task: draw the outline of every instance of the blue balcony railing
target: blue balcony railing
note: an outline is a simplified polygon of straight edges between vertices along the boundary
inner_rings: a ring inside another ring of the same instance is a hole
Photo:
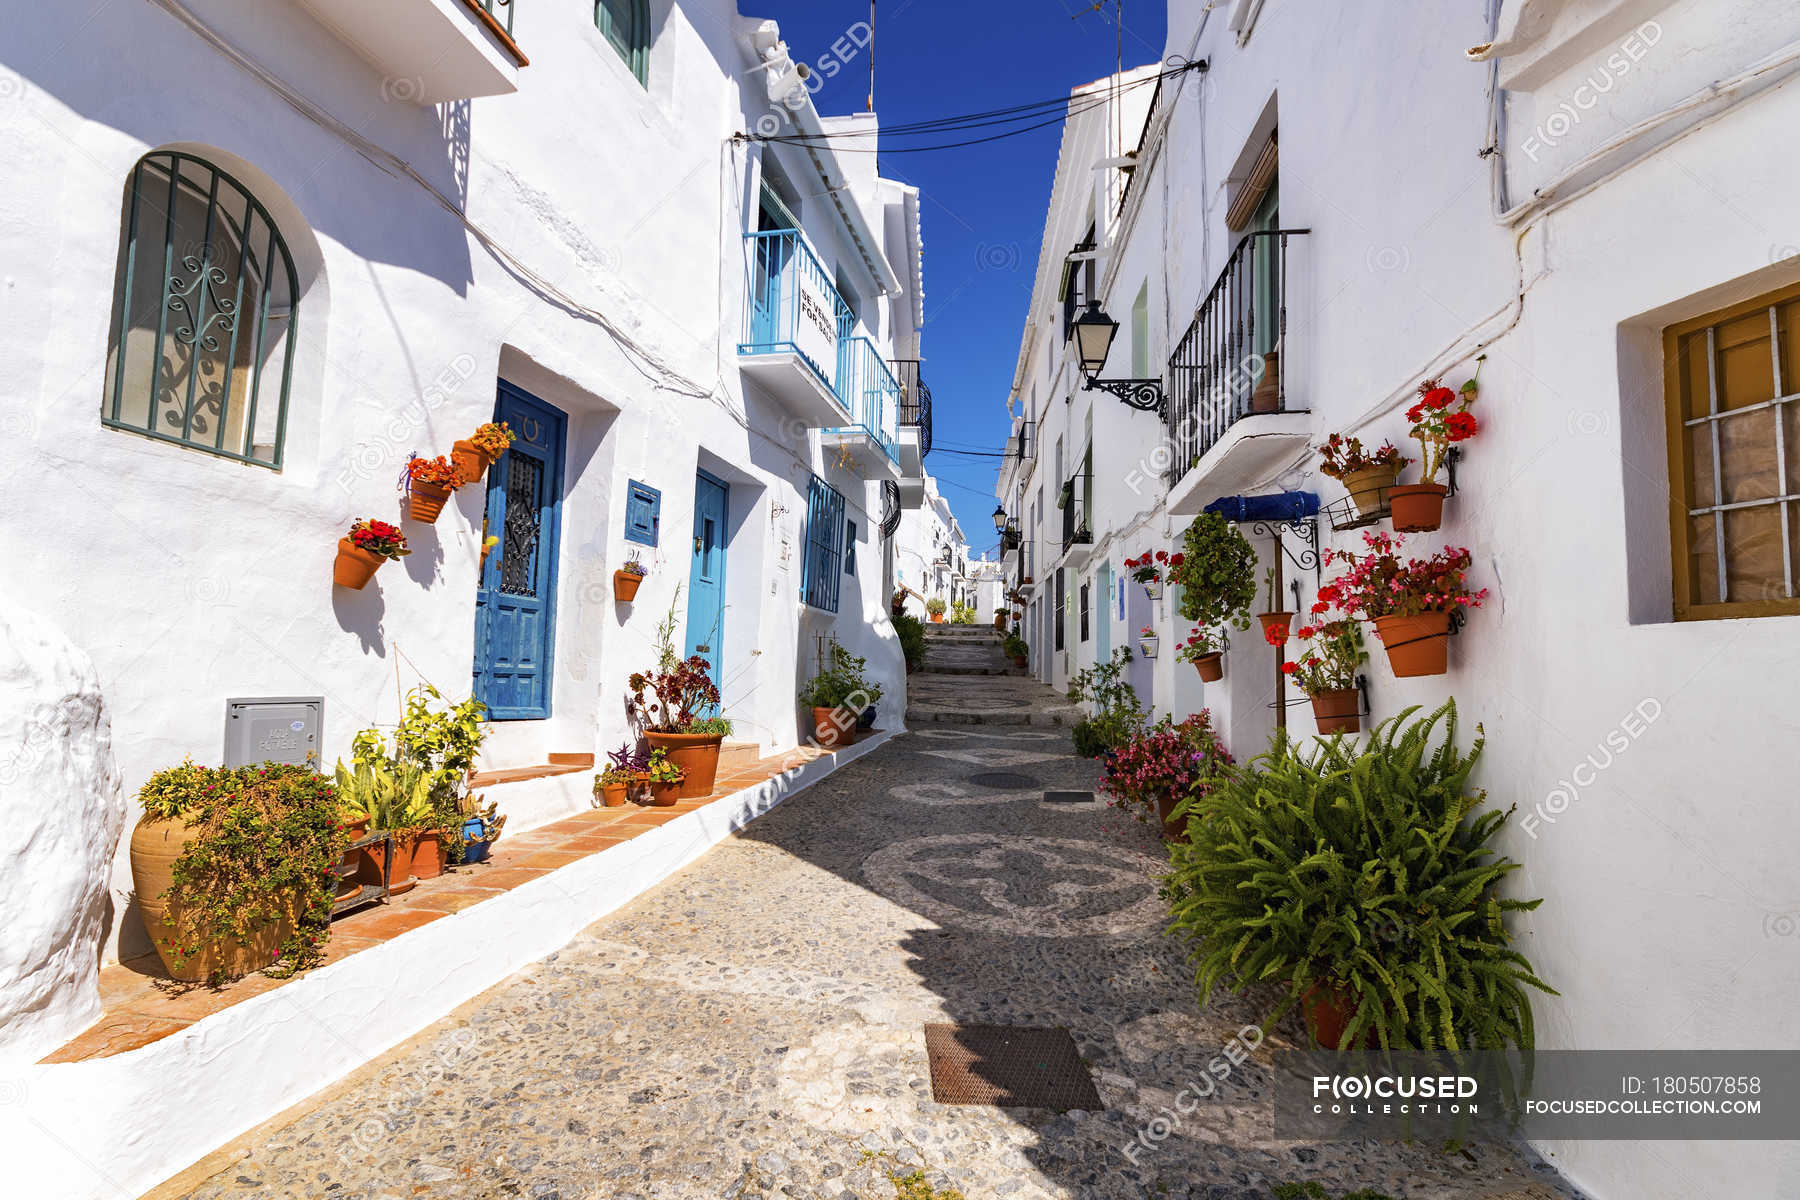
[[[897,459],[896,434],[901,388],[875,347],[865,338],[854,335],[856,317],[797,230],[773,230],[748,234],[750,292],[744,339],[739,345],[740,355],[796,354],[837,399],[856,426],[871,436],[890,459]]]

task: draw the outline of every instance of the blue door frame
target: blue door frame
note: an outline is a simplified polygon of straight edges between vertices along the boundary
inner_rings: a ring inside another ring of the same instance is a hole
[[[702,469],[696,474],[693,528],[693,552],[690,571],[686,656],[698,655],[707,660],[712,680],[722,685],[721,667],[728,538],[728,484]]]
[[[551,715],[556,586],[567,417],[562,412],[505,381],[499,381],[495,420],[507,422],[514,435],[512,447],[489,468],[484,534],[501,539],[483,565],[477,594],[473,693],[486,707],[489,720],[545,719]]]

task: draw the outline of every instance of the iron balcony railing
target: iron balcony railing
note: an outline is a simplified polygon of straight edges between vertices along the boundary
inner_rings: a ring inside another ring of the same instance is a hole
[[[1305,229],[1255,231],[1241,238],[1171,357],[1167,431],[1175,452],[1169,472],[1170,483],[1178,481],[1240,419],[1253,414],[1306,411],[1289,403],[1282,358],[1287,355],[1287,267],[1290,240],[1310,233]]]
[[[1065,553],[1074,546],[1080,544],[1092,544],[1092,535],[1089,509],[1091,477],[1084,473],[1072,477],[1064,486],[1059,496],[1062,507],[1062,546]]]
[[[899,424],[904,427],[916,427],[919,431],[921,458],[929,455],[932,447],[932,414],[931,391],[922,378],[919,360],[902,360],[893,360],[891,365],[900,386]]]
[[[838,400],[856,426],[871,436],[890,460],[897,460],[896,436],[901,386],[868,339],[855,335],[855,315],[797,229],[748,233],[750,293],[744,338],[738,349],[744,355],[793,353],[797,355]]]

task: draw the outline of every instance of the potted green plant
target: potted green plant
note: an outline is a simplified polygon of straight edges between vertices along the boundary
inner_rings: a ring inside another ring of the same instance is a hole
[[[1343,737],[1297,744],[1278,730],[1268,751],[1245,766],[1231,767],[1190,809],[1186,843],[1173,846],[1163,892],[1171,908],[1171,931],[1187,942],[1203,1007],[1219,987],[1261,998],[1265,1029],[1297,1005],[1307,1010],[1319,1042],[1331,1048],[1502,1050],[1534,1044],[1529,988],[1555,994],[1517,949],[1504,919],[1541,903],[1502,895],[1502,884],[1521,865],[1498,853],[1496,844],[1511,811],[1486,807],[1486,794],[1468,784],[1484,744],[1479,736],[1467,753],[1459,749],[1453,702],[1417,720],[1415,707],[1379,724],[1363,747]]]
[[[389,894],[398,895],[410,890],[418,878],[427,878],[440,874],[438,825],[431,801],[432,778],[430,772],[414,764],[388,760],[358,761],[352,770],[339,761],[336,768],[336,788],[347,811],[368,819],[375,830],[392,834],[393,848],[388,884]],[[419,855],[420,843],[426,834],[432,835]],[[426,860],[415,867],[415,856]]]
[[[473,482],[479,480],[493,461],[506,452],[514,438],[507,422],[490,422],[480,425],[469,439],[459,439],[453,443],[452,460],[458,469],[462,482]]]
[[[179,981],[216,981],[272,967],[286,974],[316,964],[329,932],[339,864],[350,841],[350,825],[332,782],[308,767],[272,763],[236,768],[199,767],[190,761],[152,774],[137,795],[144,812],[129,842],[131,869],[139,912],[168,974]]]
[[[1318,732],[1322,735],[1359,732],[1361,694],[1356,685],[1357,670],[1367,659],[1358,624],[1348,619],[1302,626],[1294,636],[1307,647],[1297,660],[1282,663],[1282,669],[1310,699]]]
[[[863,711],[881,697],[882,687],[864,677],[865,658],[851,654],[834,641],[831,647],[831,665],[809,679],[799,693],[800,702],[810,711],[814,739],[821,748],[831,749],[848,742]]]
[[[1215,682],[1223,679],[1223,643],[1204,627],[1196,627],[1187,639],[1177,647],[1177,656],[1181,661],[1194,664],[1202,681]]]
[[[1419,386],[1419,400],[1405,413],[1410,426],[1409,436],[1418,442],[1422,453],[1420,482],[1393,486],[1389,493],[1390,514],[1396,532],[1424,532],[1439,529],[1447,487],[1435,481],[1451,446],[1477,434],[1480,425],[1470,410],[1478,395],[1478,374],[1485,355],[1478,357],[1476,373],[1455,392],[1430,378]]]
[[[366,586],[382,563],[410,554],[404,534],[394,525],[371,518],[354,521],[348,535],[339,540],[333,574],[334,585],[359,590]]]
[[[486,860],[493,844],[499,840],[507,818],[499,814],[497,802],[482,803],[483,797],[466,795],[461,799],[460,814],[463,819],[456,845],[451,849],[461,863],[478,863]]]
[[[932,597],[926,601],[926,610],[932,624],[940,624],[944,622],[946,609],[946,603],[942,598]]]
[[[1025,670],[1028,666],[1029,644],[1015,631],[1008,634],[1003,643],[1003,651],[1013,663],[1015,669]]]
[[[1461,608],[1480,608],[1487,590],[1470,591],[1465,580],[1473,558],[1467,549],[1450,546],[1426,558],[1402,559],[1403,536],[1365,530],[1366,554],[1327,549],[1325,563],[1346,565],[1343,575],[1318,589],[1319,603],[1336,606],[1349,617],[1373,622],[1386,651],[1390,667],[1397,678],[1444,674],[1447,670],[1447,645],[1452,613]]]
[[[1181,617],[1202,627],[1250,628],[1248,611],[1256,596],[1256,553],[1240,532],[1219,513],[1203,513],[1193,521],[1183,535],[1183,548],[1177,563],[1172,555],[1167,577],[1181,588],[1179,610]]]
[[[1358,437],[1346,438],[1334,431],[1321,448],[1321,473],[1336,479],[1343,485],[1359,515],[1371,518],[1383,512],[1390,492],[1400,471],[1412,461],[1387,441],[1374,451],[1366,451]]]
[[[613,581],[615,602],[628,603],[633,601],[643,579],[647,573],[647,569],[640,560],[638,552],[632,550],[623,566],[614,572]]]
[[[1215,783],[1221,770],[1233,761],[1212,730],[1209,710],[1202,710],[1178,723],[1166,716],[1148,729],[1140,729],[1107,754],[1099,789],[1111,797],[1108,803],[1142,821],[1157,820],[1167,841],[1183,840],[1186,820],[1179,807],[1191,797],[1204,795]]]
[[[643,775],[649,786],[649,804],[656,806],[673,806],[684,793],[683,784],[686,774],[680,766],[670,758],[668,751],[659,747],[650,751]]]
[[[658,628],[658,662],[654,671],[633,673],[628,679],[627,711],[636,720],[652,750],[660,749],[683,771],[682,797],[708,796],[713,790],[723,739],[731,733],[731,722],[716,713],[722,696],[710,676],[710,663],[698,653],[683,659],[675,652],[674,640],[680,591],[677,587],[675,601]]]
[[[430,459],[415,455],[408,462],[408,488],[409,514],[413,520],[425,523],[435,523],[449,497],[463,481],[456,466],[442,456]]]
[[[471,696],[452,704],[432,685],[417,686],[407,695],[401,719],[394,729],[392,750],[378,728],[362,729],[351,741],[355,764],[386,765],[392,773],[409,766],[426,776],[429,812],[417,827],[407,865],[415,877],[427,879],[440,873],[445,861],[468,861],[466,849],[471,821],[478,821],[475,840],[491,844],[497,840],[504,822],[493,803],[485,806],[468,796],[468,780],[486,733],[486,708]]]
[[[926,639],[923,622],[902,612],[891,617],[904,659],[906,671],[909,675],[924,665],[926,651]]]
[[[595,795],[607,807],[621,807],[630,799],[632,788],[648,770],[648,756],[628,742],[608,754],[609,763],[597,777],[594,786]]]
[[[1151,600],[1160,598],[1163,588],[1163,571],[1168,570],[1172,573],[1185,563],[1185,556],[1179,552],[1173,555],[1164,550],[1146,551],[1139,557],[1125,559],[1122,565],[1143,588]]]
[[[1147,718],[1143,705],[1125,676],[1133,652],[1122,646],[1105,661],[1076,673],[1069,681],[1067,694],[1072,703],[1091,705],[1090,716],[1075,725],[1072,732],[1075,750],[1084,757],[1101,757],[1114,751],[1141,734]]]

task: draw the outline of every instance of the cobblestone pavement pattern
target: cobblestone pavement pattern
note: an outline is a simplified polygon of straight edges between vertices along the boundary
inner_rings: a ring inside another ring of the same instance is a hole
[[[539,963],[320,1096],[287,1124],[261,1131],[189,1195],[210,1200],[250,1197],[525,1197],[537,1200],[669,1200],[776,1197],[804,1200],[889,1200],[912,1172],[974,1200],[1120,1199],[1267,1200],[1275,1183],[1317,1179],[1332,1193],[1370,1187],[1399,1198],[1544,1200],[1577,1196],[1543,1166],[1506,1147],[1477,1145],[1454,1155],[1419,1145],[1282,1143],[1273,1139],[1263,1051],[1172,1127],[1175,1097],[1241,1028],[1249,1012],[1233,999],[1199,1011],[1179,945],[1164,937],[1155,879],[1162,857],[1152,832],[1097,803],[1046,803],[1044,789],[1092,789],[1096,767],[1072,754],[1065,728],[913,720],[911,732],[814,786]],[[943,1021],[1068,1027],[1089,1064],[1105,1109],[1071,1113],[934,1104],[921,1025]],[[1062,698],[1019,676],[919,675],[911,697],[921,717],[968,710],[972,682],[1029,715],[1057,712]],[[957,645],[939,664],[979,665],[980,647]],[[1291,1027],[1271,1034],[1265,1049],[1299,1037]]]

